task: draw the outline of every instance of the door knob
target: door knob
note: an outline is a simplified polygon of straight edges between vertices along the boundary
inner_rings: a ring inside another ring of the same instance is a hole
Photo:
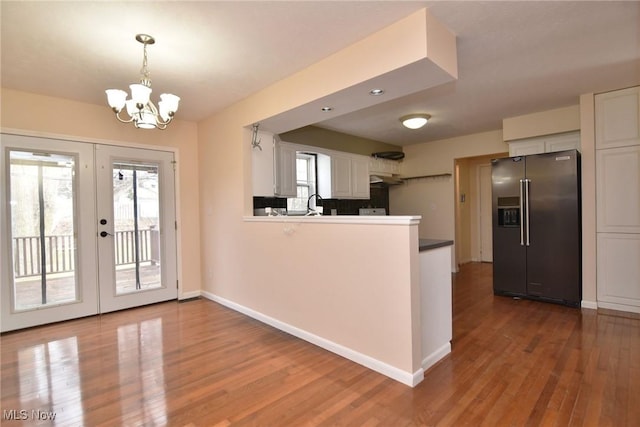
[[[100,236],[104,238],[105,237],[109,235],[111,235],[111,234],[105,231],[101,231],[103,232],[100,232]]]

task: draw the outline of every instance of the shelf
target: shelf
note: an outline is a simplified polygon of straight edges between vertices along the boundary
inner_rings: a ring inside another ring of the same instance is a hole
[[[406,177],[400,178],[404,181],[414,180],[419,179],[442,178],[447,178],[452,176],[452,174],[450,173],[444,173],[440,174],[436,174],[428,175],[416,176]]]

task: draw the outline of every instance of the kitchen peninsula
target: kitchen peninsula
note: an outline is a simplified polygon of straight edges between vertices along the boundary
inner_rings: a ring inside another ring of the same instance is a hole
[[[452,241],[419,240],[418,234],[419,216],[346,216],[245,216],[243,220],[254,243],[247,257],[248,272],[255,278],[254,294],[243,298],[251,304],[238,304],[242,296],[237,296],[232,300],[209,294],[205,296],[282,330],[340,355],[410,386],[414,386],[423,380],[425,370],[449,353],[451,336],[451,279],[448,258]],[[294,264],[289,262],[291,252],[308,262]]]

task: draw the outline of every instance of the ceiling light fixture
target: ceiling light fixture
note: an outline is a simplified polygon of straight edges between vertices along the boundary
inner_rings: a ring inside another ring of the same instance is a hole
[[[327,106],[321,108],[321,111],[325,112],[329,112],[333,110],[333,107]]]
[[[400,120],[404,126],[410,129],[418,129],[424,126],[428,121],[432,117],[428,114],[413,114],[401,117]]]
[[[369,94],[374,96],[378,96],[384,94],[384,89],[377,88],[373,88],[375,89],[370,90]]]
[[[143,44],[143,61],[141,71],[140,83],[130,85],[131,93],[131,99],[127,100],[127,92],[119,89],[109,89],[105,91],[107,95],[109,105],[115,113],[118,120],[124,123],[133,123],[136,128],[151,129],[156,128],[164,130],[173,118],[175,113],[178,109],[180,98],[176,95],[164,93],[160,95],[160,101],[157,108],[150,99],[150,95],[152,91],[151,86],[150,74],[147,66],[147,45],[151,45],[155,43],[155,39],[151,36],[144,34],[137,34],[135,40]],[[126,105],[126,113],[129,115],[129,119],[122,119],[119,114]]]

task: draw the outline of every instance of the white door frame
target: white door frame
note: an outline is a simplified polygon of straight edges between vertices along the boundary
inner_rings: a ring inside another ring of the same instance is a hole
[[[4,142],[9,141],[14,137],[31,137],[46,142],[47,149],[51,150],[51,141],[61,144],[61,152],[70,152],[70,144],[83,143],[93,151],[92,144],[98,144],[172,152],[174,157],[175,185],[174,191],[175,201],[175,223],[180,224],[180,203],[179,152],[178,148],[146,144],[124,142],[67,135],[10,128],[0,128],[0,135],[3,141],[0,157],[4,170]],[[6,206],[6,197],[3,193],[0,197],[0,242],[3,250],[10,254],[10,240],[5,236],[7,231],[4,219],[8,206]],[[179,299],[189,297],[183,295],[182,282],[182,255],[179,245],[181,238],[181,231],[179,226],[176,231],[176,273],[178,284],[177,294]],[[10,270],[5,267],[5,256],[0,264],[0,283],[5,284],[9,279]],[[8,324],[3,320],[0,326],[1,332],[18,329],[24,326]],[[97,277],[97,260],[94,259],[92,272],[86,269],[89,276]],[[97,236],[92,218],[88,221],[83,221],[94,230],[90,233]],[[95,189],[95,172],[91,171],[91,178],[82,182],[92,182]],[[97,284],[94,291],[96,306],[94,314],[98,312],[97,301]],[[4,301],[11,301],[2,294],[2,312],[5,313]],[[95,219],[95,203],[92,203],[92,208],[88,208]],[[70,316],[69,318],[81,317],[83,313],[76,316]],[[5,181],[5,177],[3,172],[1,179]],[[95,249],[91,249],[91,253],[96,253]],[[70,313],[67,307],[66,313]],[[93,247],[97,246],[97,242]]]
[[[477,192],[478,196],[477,211],[478,241],[477,254],[480,262],[493,262],[492,251],[487,248],[487,243],[483,237],[483,230],[482,211],[487,203],[489,207],[489,213],[492,214],[491,205],[492,201],[491,196],[487,197],[482,193],[482,171],[488,168],[489,170],[489,176],[491,180],[491,163],[486,164],[479,164],[476,169],[477,183]],[[488,238],[492,249],[492,227],[490,226],[488,230],[484,230],[484,232],[488,233]],[[490,224],[491,222],[491,214],[489,217]]]
[[[99,311],[102,313],[164,301],[178,298],[176,264],[176,231],[174,185],[173,156],[171,152],[125,147],[119,147],[104,145],[95,145],[96,177],[97,198],[96,196],[98,233],[105,232],[106,236],[99,236],[97,246],[99,261]],[[118,162],[158,165],[158,186],[161,191],[159,195],[160,229],[160,255],[159,266],[162,282],[159,288],[140,290],[119,295],[116,290],[116,275],[114,218],[113,205],[113,165]],[[107,224],[99,225],[99,219],[104,219]]]

